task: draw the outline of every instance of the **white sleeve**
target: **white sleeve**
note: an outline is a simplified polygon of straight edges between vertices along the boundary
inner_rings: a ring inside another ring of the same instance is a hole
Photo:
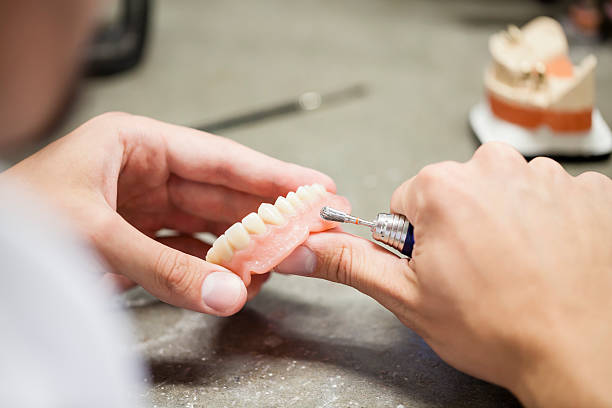
[[[108,288],[103,287],[100,278],[104,270],[103,265],[85,245],[77,241],[53,215],[46,215],[27,200],[16,200],[14,191],[2,188],[0,198],[0,407],[140,407],[142,398],[144,371],[134,355],[126,319],[121,313]]]

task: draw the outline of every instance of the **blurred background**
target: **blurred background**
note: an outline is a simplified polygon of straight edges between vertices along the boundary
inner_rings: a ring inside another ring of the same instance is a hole
[[[318,169],[334,177],[340,193],[352,200],[354,212],[367,218],[387,209],[392,190],[428,163],[446,160],[467,161],[478,145],[468,126],[468,110],[483,97],[483,72],[490,58],[487,46],[489,36],[511,24],[520,26],[539,15],[553,16],[565,25],[575,62],[591,52],[598,57],[597,80],[598,107],[609,124],[612,120],[612,44],[606,39],[611,35],[612,1],[463,0],[260,0],[256,1],[210,0],[155,1],[130,0],[111,2],[87,56],[86,78],[74,94],[74,102],[53,137],[12,154],[14,162],[96,115],[113,109],[148,116],[165,121],[208,129],[277,158]],[[158,304],[138,289],[126,295],[140,349],[149,361],[151,369],[149,397],[155,406],[386,406],[517,406],[517,402],[505,391],[463,375],[443,364],[418,337],[373,301],[351,289],[295,277],[274,277],[259,297],[232,319],[219,319]],[[594,169],[612,177],[612,164],[605,158],[595,161],[576,161],[563,163],[572,174]],[[364,230],[348,230],[364,235]]]

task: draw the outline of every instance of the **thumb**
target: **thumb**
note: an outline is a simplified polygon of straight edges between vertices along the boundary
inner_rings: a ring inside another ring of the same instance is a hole
[[[411,310],[413,310],[417,292],[417,279],[415,274],[408,265],[408,260],[400,258],[376,244],[370,241],[343,232],[329,231],[324,233],[312,234],[307,241],[274,269],[280,273],[311,276],[348,285],[372,297],[388,309],[395,313],[403,321],[410,321]]]
[[[244,305],[247,299],[247,290],[242,280],[236,275],[223,267],[209,263],[199,258],[169,247],[145,235],[124,220],[119,214],[112,212],[100,228],[96,228],[93,238],[95,245],[113,269],[137,283],[149,292],[163,301],[176,306],[214,315],[227,316],[238,312]]]

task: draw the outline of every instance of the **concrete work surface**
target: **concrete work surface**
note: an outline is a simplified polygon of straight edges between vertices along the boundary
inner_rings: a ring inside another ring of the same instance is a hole
[[[312,112],[281,117],[218,133],[273,156],[324,171],[335,179],[339,192],[351,200],[355,213],[369,218],[388,207],[392,190],[427,164],[444,160],[468,160],[477,145],[467,126],[468,109],[482,97],[482,72],[488,59],[487,41],[490,34],[510,23],[521,24],[547,11],[536,1],[489,1],[310,0],[212,1],[156,1],[151,41],[145,61],[137,69],[115,77],[89,80],[84,86],[72,116],[60,134],[103,111],[120,110],[187,125],[200,125],[288,100],[307,90],[331,91],[362,83],[368,93]],[[150,368],[148,399],[155,407],[507,407],[520,405],[507,391],[458,372],[441,361],[421,339],[376,302],[349,287],[300,277],[273,276],[260,295],[233,318],[216,318],[170,307],[137,290],[125,296],[138,347]],[[577,55],[592,51],[598,56],[598,104],[603,116],[612,122],[612,47],[576,48]],[[566,166],[573,174],[593,169],[612,175],[611,161],[570,163]]]

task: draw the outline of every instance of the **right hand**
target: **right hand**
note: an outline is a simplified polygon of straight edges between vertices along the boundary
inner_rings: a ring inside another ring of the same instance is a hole
[[[460,370],[510,389],[528,406],[601,406],[612,403],[612,223],[612,180],[600,174],[589,172],[573,178],[551,159],[539,158],[527,163],[518,152],[502,144],[485,144],[468,163],[447,162],[429,166],[396,190],[391,201],[391,211],[406,215],[415,227],[415,246],[412,260],[401,259],[371,242],[340,232],[315,234],[276,270],[285,273],[309,273],[313,276],[348,284],[373,297],[398,316],[401,321],[418,332],[440,357]]]

